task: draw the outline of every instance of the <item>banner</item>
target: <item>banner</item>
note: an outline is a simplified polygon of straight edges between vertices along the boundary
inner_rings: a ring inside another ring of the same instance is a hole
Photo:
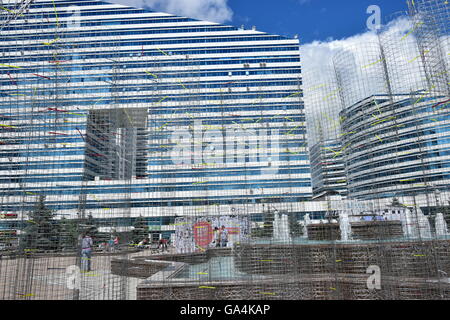
[[[245,241],[249,239],[250,231],[250,227],[249,218],[246,216],[221,216],[219,217],[180,217],[175,219],[175,225],[176,227],[174,243],[177,253],[185,253],[202,252],[210,248],[217,247],[217,243],[215,241],[215,237],[217,232],[216,228],[220,230],[224,226],[228,236],[228,241],[225,247],[231,247],[237,242]]]

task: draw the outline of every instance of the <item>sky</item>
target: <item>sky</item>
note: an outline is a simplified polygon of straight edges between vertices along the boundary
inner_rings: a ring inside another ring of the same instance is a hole
[[[314,132],[315,123],[324,119],[322,110],[331,108],[338,113],[338,105],[330,101],[330,92],[337,92],[327,85],[323,86],[334,75],[333,57],[343,51],[353,55],[352,62],[362,66],[371,65],[380,58],[375,49],[373,57],[360,49],[369,46],[379,49],[377,33],[367,27],[374,21],[370,19],[374,12],[367,13],[369,6],[377,5],[381,13],[380,24],[387,25],[382,34],[388,34],[394,43],[399,43],[395,64],[402,65],[407,61],[414,61],[419,53],[412,35],[403,40],[413,27],[410,21],[398,14],[407,12],[407,0],[236,0],[111,0],[115,2],[205,20],[238,26],[244,25],[248,30],[254,26],[259,31],[290,37],[298,34],[300,41],[300,53],[302,64],[302,74],[307,122],[309,126],[309,132]],[[410,82],[399,78],[397,83],[406,83],[412,87],[422,87],[422,80],[418,73],[414,73]],[[354,76],[355,86],[365,80],[369,89],[378,90],[372,86],[373,80],[363,78],[371,74],[362,73]],[[370,92],[358,92],[362,96],[374,94]],[[376,63],[373,68],[382,68]],[[401,77],[403,72],[397,72]]]
[[[244,25],[247,30],[255,26],[258,31],[290,37],[299,36],[301,47],[302,66],[304,71],[322,69],[322,65],[331,61],[336,52],[342,49],[347,49],[351,46],[356,47],[369,41],[376,41],[375,33],[369,29],[367,21],[373,16],[373,11],[367,12],[369,7],[374,5],[379,7],[380,13],[380,23],[384,24],[398,16],[398,13],[407,11],[407,4],[405,0],[256,0],[109,0],[118,3],[200,19],[238,26]]]
[[[406,2],[401,0],[385,0],[381,1],[371,0],[277,0],[229,0],[229,5],[234,13],[232,23],[236,25],[256,25],[258,30],[291,37],[297,33],[303,44],[317,40],[324,41],[328,39],[342,39],[362,32],[367,31],[366,21],[370,15],[365,12],[370,5],[378,5],[381,10],[382,16],[388,17],[397,11],[406,11]]]
[[[407,10],[406,0],[344,0],[340,1],[332,0],[109,0],[113,2],[137,6],[170,13],[222,23],[249,28],[256,26],[257,30],[289,37],[298,34],[302,44],[310,43],[314,41],[324,41],[332,39],[342,39],[367,31],[366,21],[370,15],[365,12],[370,5],[379,5],[383,19],[387,18],[396,12]]]

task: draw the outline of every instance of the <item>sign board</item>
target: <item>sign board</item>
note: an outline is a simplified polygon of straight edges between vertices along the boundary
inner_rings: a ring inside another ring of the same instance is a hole
[[[248,240],[250,233],[250,224],[247,216],[211,216],[209,217],[184,217],[176,218],[174,226],[176,227],[174,243],[177,253],[188,253],[205,251],[207,248],[216,247],[215,238],[216,233],[215,228],[221,228],[224,226],[228,234],[228,238],[227,247],[232,247],[234,243]]]

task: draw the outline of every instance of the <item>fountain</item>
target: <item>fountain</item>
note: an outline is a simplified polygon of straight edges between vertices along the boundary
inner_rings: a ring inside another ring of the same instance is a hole
[[[407,238],[417,238],[418,236],[417,224],[415,222],[416,219],[413,218],[413,215],[411,210],[407,209],[402,214],[402,224],[404,235]]]
[[[273,228],[273,238],[274,240],[278,240],[280,238],[279,231],[279,227],[280,221],[279,223],[279,218],[278,214],[276,214],[274,215]]]
[[[339,214],[340,219],[339,219],[341,235],[341,240],[344,241],[348,241],[350,237],[350,231],[351,233],[349,218],[347,213],[342,212],[342,213]]]
[[[282,215],[281,220],[281,228],[280,232],[283,242],[289,242],[291,241],[290,230],[289,226],[288,215]]]
[[[419,231],[421,238],[432,238],[431,229],[431,227],[428,219],[419,208],[417,211],[417,216]]]
[[[447,224],[442,213],[437,213],[435,221],[436,236],[439,237],[444,237],[449,235],[448,229],[447,228]]]
[[[303,237],[307,239],[308,239],[308,233],[307,226],[312,223],[311,222],[310,215],[308,214],[307,213],[304,217],[303,233]]]
[[[416,210],[416,214],[415,216],[411,210],[407,210],[402,216],[402,225],[405,238],[432,238],[430,224],[428,219],[423,213],[420,209]]]
[[[291,238],[289,232],[289,227],[288,216],[284,214],[280,218],[278,214],[275,214],[275,216],[273,224],[273,240],[277,242],[287,243],[291,241]]]

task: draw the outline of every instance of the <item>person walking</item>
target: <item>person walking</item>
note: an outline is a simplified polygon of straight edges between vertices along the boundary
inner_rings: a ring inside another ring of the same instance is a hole
[[[141,249],[145,249],[148,244],[148,238],[143,239],[140,243],[139,241],[139,243],[137,247],[137,248]]]
[[[221,232],[218,227],[215,227],[214,230],[214,241],[215,247],[220,247],[220,240],[221,242],[220,238]]]
[[[92,251],[93,241],[89,234],[90,233],[85,233],[83,237],[81,242],[81,246],[82,250],[81,249],[82,270],[85,271],[90,272],[91,270],[91,263]]]
[[[116,251],[119,247],[119,238],[117,235],[114,239],[114,251]]]
[[[114,241],[111,237],[111,239],[109,239],[107,244],[108,248],[109,253],[110,252],[113,252],[114,250]]]
[[[161,247],[162,248],[162,252],[167,251],[168,247],[167,249],[167,240],[165,238],[161,238],[159,242],[158,249]]]
[[[226,226],[222,226],[222,228],[220,234],[220,239],[221,247],[225,247],[227,246],[228,238],[228,232],[225,227]]]

